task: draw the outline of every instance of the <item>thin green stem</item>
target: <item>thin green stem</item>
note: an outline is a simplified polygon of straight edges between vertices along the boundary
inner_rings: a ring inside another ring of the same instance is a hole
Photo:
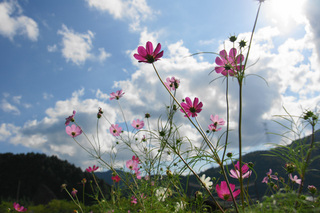
[[[242,168],[242,81],[243,80],[239,81],[239,113],[238,128],[239,146],[239,167]],[[240,176],[239,180],[240,184],[240,190],[241,190],[240,194],[242,206],[242,209],[244,209],[244,201],[243,186],[242,169],[240,169],[239,172],[240,172]]]
[[[227,74],[226,87],[226,102],[227,108],[226,106],[227,110],[227,123],[226,121],[227,125],[226,135],[225,142],[224,151],[222,157],[222,161],[223,163],[226,153],[228,140],[229,126],[229,106],[228,91],[228,87],[229,79]]]
[[[236,209],[236,212],[238,213],[239,212],[237,204],[234,197],[233,192],[230,186],[225,170],[223,166],[223,161],[222,163],[216,151],[212,149],[213,145],[209,140],[207,137],[198,127],[191,119],[187,114],[185,110],[181,105],[176,99],[169,89],[167,88],[159,74],[154,64],[152,63],[154,69],[159,79],[163,85],[169,93],[173,99],[183,111],[191,123],[197,130],[201,135],[204,140],[205,140],[212,152],[214,156],[214,158],[220,167],[226,181],[231,196]],[[201,181],[199,177],[186,161],[179,156],[183,161],[187,167],[188,167],[203,185],[204,185],[202,181]],[[215,202],[216,204],[216,202],[212,195],[210,191],[205,187],[212,198]],[[219,209],[223,212],[224,212],[222,208],[220,207]],[[217,206],[219,207],[219,205],[217,202]]]
[[[129,134],[129,130],[125,117],[123,110],[119,101],[120,100],[117,100],[119,107],[123,117],[126,127],[128,134],[128,138],[130,142]]]

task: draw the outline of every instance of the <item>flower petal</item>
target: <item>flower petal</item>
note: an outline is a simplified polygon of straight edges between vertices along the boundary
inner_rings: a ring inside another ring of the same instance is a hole
[[[148,55],[153,55],[153,46],[152,42],[148,41],[146,44],[146,51]]]
[[[159,54],[157,53],[159,53],[161,48],[161,44],[159,43],[158,43],[155,49],[154,54],[155,56]]]
[[[229,52],[229,57],[232,57],[232,59],[236,59],[235,58],[237,54],[237,49],[235,48],[231,48]]]

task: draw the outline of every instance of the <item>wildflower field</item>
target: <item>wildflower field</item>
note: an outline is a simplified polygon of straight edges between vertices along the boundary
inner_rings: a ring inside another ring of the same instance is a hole
[[[96,163],[86,169],[91,179],[79,180],[78,188],[71,187],[67,184],[61,182],[61,190],[70,196],[68,201],[53,200],[48,205],[49,210],[42,206],[28,206],[17,202],[5,204],[7,212],[79,212],[83,213],[140,212],[320,212],[320,204],[318,183],[306,184],[310,165],[318,160],[319,156],[314,154],[319,147],[319,143],[316,138],[319,115],[318,110],[303,109],[300,115],[292,115],[283,107],[284,115],[277,115],[276,123],[287,131],[280,133],[273,133],[285,139],[292,135],[297,139],[290,145],[277,145],[261,158],[269,159],[276,158],[286,162],[278,166],[284,171],[277,171],[273,168],[268,168],[263,176],[258,176],[257,171],[261,166],[245,160],[243,146],[242,127],[246,125],[241,117],[246,108],[242,98],[245,81],[250,81],[255,78],[267,85],[266,80],[261,76],[250,74],[254,77],[247,79],[247,68],[256,65],[248,63],[260,11],[265,0],[259,0],[257,10],[250,37],[243,39],[231,34],[229,38],[230,49],[222,49],[218,52],[198,52],[186,57],[204,54],[211,54],[215,64],[215,68],[207,73],[215,79],[210,84],[219,84],[224,88],[225,114],[215,114],[213,109],[207,109],[201,99],[180,91],[180,87],[184,82],[177,76],[162,77],[162,72],[156,68],[166,53],[163,49],[163,44],[146,41],[144,45],[138,47],[133,57],[141,64],[152,67],[159,83],[163,86],[163,95],[171,98],[163,107],[165,114],[158,118],[156,128],[151,128],[150,121],[151,113],[141,111],[145,116],[129,121],[126,117],[122,107],[122,99],[126,99],[126,91],[120,89],[110,94],[110,102],[120,109],[119,123],[112,123],[103,108],[99,108],[96,115],[97,125],[97,132],[87,132],[77,120],[77,113],[75,109],[65,121],[65,132],[60,133],[69,135],[71,141],[86,151],[88,158],[93,159]],[[230,82],[236,83],[238,92],[238,106],[235,111],[238,115],[237,129],[231,130],[230,117],[229,92]],[[109,124],[108,133],[117,139],[107,154],[100,149],[99,126],[103,122]],[[195,146],[184,131],[180,131],[181,126],[176,125],[176,114],[180,114],[190,123],[190,130],[198,134],[201,145]],[[107,192],[100,187],[97,173],[101,170],[112,170],[112,187]],[[230,131],[237,132],[237,147],[237,153],[228,150]],[[93,203],[87,205],[83,194],[79,193],[81,187],[91,187]],[[213,165],[220,174],[216,176],[210,176],[200,172],[203,165]],[[197,117],[206,109],[213,113],[207,119],[211,123],[207,126],[202,126]],[[263,183],[267,189],[259,198],[254,193],[253,186],[255,182]],[[129,150],[131,154],[125,162],[118,161],[117,157],[122,150]],[[307,140],[301,137],[306,130],[311,128],[311,133]],[[196,190],[190,194],[191,182],[197,184]],[[178,100],[177,94],[183,95],[184,99]],[[65,211],[59,210],[59,206],[64,206]],[[77,139],[83,137],[86,143]],[[309,107],[318,109],[316,105]]]

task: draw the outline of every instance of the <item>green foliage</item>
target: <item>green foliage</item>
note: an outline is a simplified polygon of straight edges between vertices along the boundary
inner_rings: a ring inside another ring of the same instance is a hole
[[[314,203],[312,200],[312,197],[309,197],[301,196],[298,198],[296,193],[292,192],[288,192],[284,193],[279,192],[269,197],[264,197],[264,201],[246,210],[246,212],[261,212],[284,213],[282,212],[290,213],[297,212],[306,213],[319,212],[320,210],[320,205],[319,198],[316,198]]]

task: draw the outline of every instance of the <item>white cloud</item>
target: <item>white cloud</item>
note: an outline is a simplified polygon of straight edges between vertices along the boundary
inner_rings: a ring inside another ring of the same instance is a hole
[[[22,35],[27,36],[27,38],[33,41],[37,41],[39,35],[39,31],[37,23],[32,19],[22,14],[22,9],[16,0],[12,0],[8,1],[5,1],[1,3],[0,4],[0,34],[10,39],[11,41],[17,35]]]
[[[61,30],[58,31],[58,35],[59,34],[63,36],[62,40],[63,46],[62,53],[64,57],[65,57],[67,61],[71,61],[76,64],[78,65],[82,64],[88,59],[92,56],[90,52],[92,48],[92,38],[94,38],[94,34],[90,31],[84,34],[77,33],[72,30],[68,29],[67,26],[63,25]]]
[[[15,106],[11,104],[5,99],[4,98],[1,102],[0,106],[1,108],[4,112],[13,113],[15,115],[20,115],[20,110]]]
[[[55,44],[51,46],[49,44],[47,47],[48,52],[56,52],[57,50],[57,45]]]
[[[90,60],[95,60],[95,55],[91,52],[93,48],[92,41],[94,37],[94,33],[89,30],[88,31],[87,33],[78,33],[64,25],[62,25],[62,29],[58,31],[58,35],[59,34],[63,36],[62,41],[62,54],[64,58],[65,58],[67,62],[70,61],[77,65],[81,65],[85,63],[85,61]],[[98,57],[99,61],[102,62],[108,57],[112,56],[111,55],[110,53],[105,52],[104,48],[99,48],[100,53]],[[49,49],[52,50],[52,48]]]
[[[12,98],[14,103],[19,104],[20,104],[20,101],[22,97],[21,95],[19,96],[15,96]]]
[[[48,100],[54,97],[52,94],[49,94],[45,92],[43,94],[43,99]]]
[[[152,18],[152,13],[154,14],[155,13],[147,4],[146,0],[87,0],[88,3],[90,7],[96,8],[97,10],[106,11],[112,15],[115,19],[120,19],[131,22],[130,23],[130,28],[135,31],[140,30],[140,22],[144,20]]]
[[[105,48],[99,48],[99,52],[100,52],[99,58],[98,56],[100,62],[106,61],[104,60],[112,55],[111,54],[106,52],[104,49]]]

